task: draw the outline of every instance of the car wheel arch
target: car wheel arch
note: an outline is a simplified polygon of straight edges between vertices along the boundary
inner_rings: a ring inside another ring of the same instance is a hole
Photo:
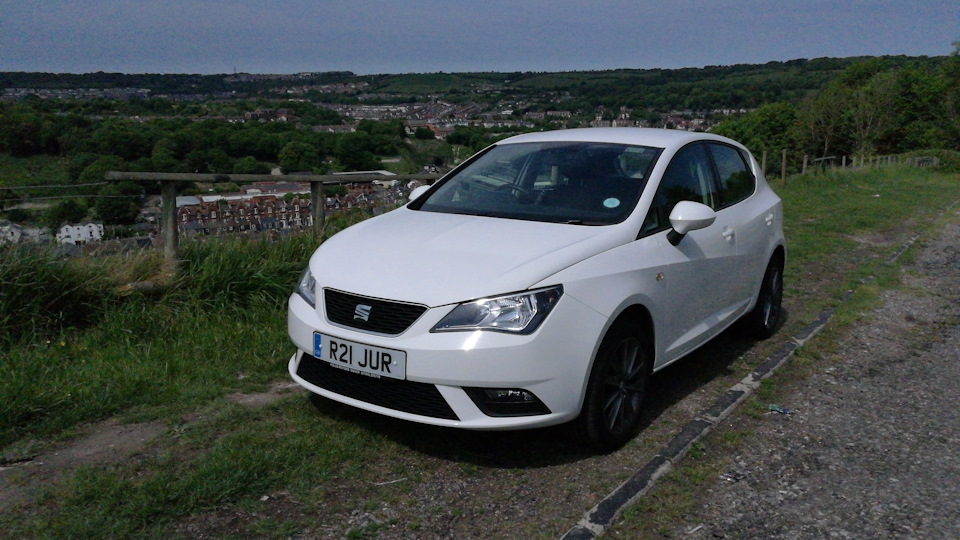
[[[785,248],[782,244],[778,244],[768,258],[766,259],[766,263],[763,268],[764,272],[774,261],[778,261],[780,266],[781,270],[785,268],[786,260],[786,252]],[[762,284],[762,279],[760,284],[755,292],[754,302],[759,295]]]
[[[600,346],[610,331],[621,323],[628,322],[638,325],[645,337],[644,342],[648,348],[647,352],[652,360],[656,359],[656,337],[652,314],[644,304],[632,304],[624,307],[616,316],[612,316],[609,323],[597,338],[585,374],[581,389],[579,410],[582,410],[586,392],[587,385],[599,352]],[[650,365],[656,365],[653,360]]]
[[[633,437],[640,428],[646,383],[653,371],[654,340],[652,318],[644,306],[632,305],[615,317],[601,337],[600,342],[586,373],[578,415],[574,423],[579,439],[593,449],[606,452],[619,447]],[[644,362],[645,366],[636,366],[636,362]]]
[[[782,246],[778,246],[767,260],[762,278],[751,302],[751,308],[736,322],[743,333],[755,339],[766,339],[772,336],[781,321],[781,307],[783,284],[783,274],[785,266],[785,250]],[[777,292],[769,292],[768,287],[774,287]],[[775,308],[775,315],[770,314]],[[778,281],[778,285],[773,284]]]

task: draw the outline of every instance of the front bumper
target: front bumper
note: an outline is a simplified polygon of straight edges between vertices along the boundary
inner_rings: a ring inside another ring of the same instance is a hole
[[[380,414],[425,424],[481,430],[500,430],[540,427],[566,422],[578,416],[589,368],[607,319],[570,296],[565,295],[536,332],[525,336],[486,331],[430,333],[430,329],[451,310],[450,306],[430,309],[406,331],[396,336],[386,336],[333,325],[325,319],[322,301],[316,310],[294,293],[288,303],[288,333],[298,350],[290,359],[288,369],[293,379],[308,390],[333,400]],[[406,380],[379,379],[340,370],[312,356],[314,331],[369,345],[404,351],[406,355]],[[477,397],[478,391],[469,389],[520,389],[532,393],[542,404],[542,409],[517,415],[484,412],[471,395]]]

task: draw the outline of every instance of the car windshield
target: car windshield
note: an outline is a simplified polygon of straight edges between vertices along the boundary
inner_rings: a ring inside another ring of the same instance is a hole
[[[638,200],[661,149],[657,148],[606,143],[568,142],[522,143],[494,146],[459,170],[410,206],[414,210],[586,225],[606,225],[621,222],[630,214]]]

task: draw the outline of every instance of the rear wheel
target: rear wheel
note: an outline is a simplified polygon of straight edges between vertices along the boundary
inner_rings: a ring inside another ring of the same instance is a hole
[[[593,448],[602,451],[608,451],[618,448],[634,437],[640,425],[643,398],[651,366],[650,354],[640,324],[622,321],[611,327],[601,344],[589,380],[583,407],[578,422],[582,438]]]
[[[781,318],[782,311],[783,279],[783,260],[779,257],[774,257],[768,265],[761,286],[756,305],[753,310],[743,318],[745,332],[756,339],[766,339],[772,336],[776,331]]]

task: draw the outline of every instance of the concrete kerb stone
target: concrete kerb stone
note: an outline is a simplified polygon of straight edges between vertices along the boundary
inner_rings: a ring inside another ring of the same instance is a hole
[[[672,462],[662,456],[657,455],[636,472],[633,476],[622,484],[584,515],[583,519],[566,533],[562,538],[566,540],[581,540],[592,539],[604,533],[619,516],[626,507],[632,504],[643,495],[654,485],[656,480],[672,469]]]
[[[802,329],[799,336],[785,343],[756,369],[716,400],[713,405],[698,415],[661,448],[659,452],[629,479],[622,484],[584,515],[582,519],[562,536],[561,540],[586,540],[596,538],[606,532],[620,516],[623,510],[645,494],[655,483],[657,479],[671,470],[687,453],[692,445],[703,438],[714,426],[728,416],[758,388],[761,380],[770,376],[778,369],[805,343],[827,324],[833,313],[832,308],[821,313],[814,322]]]
[[[562,536],[560,540],[584,540],[593,539],[605,533],[620,516],[625,508],[633,503],[651,489],[657,479],[670,471],[675,463],[685,457],[691,446],[702,438],[718,423],[728,416],[759,387],[761,380],[770,376],[786,363],[788,359],[826,325],[834,313],[834,308],[829,308],[820,313],[815,320],[806,326],[793,338],[782,345],[754,370],[715,401],[713,405],[699,414],[676,435],[649,461],[630,478],[585,514],[579,522]],[[840,301],[844,302],[850,298],[852,291],[847,291]]]

